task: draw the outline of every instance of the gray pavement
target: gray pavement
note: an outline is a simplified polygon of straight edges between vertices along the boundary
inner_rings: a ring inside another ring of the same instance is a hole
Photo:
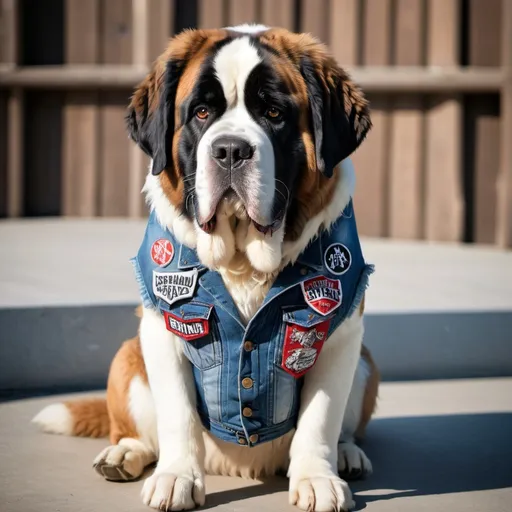
[[[478,512],[511,512],[512,505],[512,379],[475,379],[446,381],[389,383],[382,385],[378,413],[369,430],[365,448],[374,465],[374,474],[365,481],[352,484],[358,511],[365,509],[371,512],[419,512],[423,511]],[[140,511],[149,510],[141,504],[139,497],[141,482],[127,483],[110,483],[102,480],[91,468],[92,459],[106,444],[106,440],[77,439],[41,434],[29,421],[45,405],[61,398],[53,397],[0,404],[0,512],[83,512]],[[227,477],[207,477],[207,509],[225,512],[270,512],[296,510],[287,504],[286,482],[285,478],[275,478],[263,483]]]

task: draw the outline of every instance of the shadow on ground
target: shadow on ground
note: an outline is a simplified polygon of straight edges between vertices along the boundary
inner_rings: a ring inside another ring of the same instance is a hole
[[[368,430],[368,435],[363,447],[373,462],[374,474],[365,481],[349,482],[355,495],[356,510],[364,510],[370,502],[413,496],[465,492],[512,487],[512,441],[512,414],[506,413],[489,414],[477,414],[379,419],[374,420]],[[288,484],[286,478],[277,478],[266,481],[260,485],[250,486],[208,494],[206,509],[239,501],[286,491]]]
[[[356,510],[363,510],[369,502],[411,496],[464,492],[512,487],[512,413],[493,413],[380,419],[375,419],[369,426],[367,438],[363,447],[373,463],[374,473],[368,480],[351,483],[357,505]]]

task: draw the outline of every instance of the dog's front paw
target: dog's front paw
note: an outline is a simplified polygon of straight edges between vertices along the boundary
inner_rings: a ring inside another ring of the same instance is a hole
[[[351,509],[355,506],[348,484],[336,475],[324,477],[316,477],[306,478],[299,480],[294,484],[290,483],[290,504],[295,505],[299,508],[311,512],[345,512]]]
[[[192,467],[176,467],[172,466],[165,469],[156,469],[154,474],[145,481],[142,491],[142,497],[143,503],[151,507],[165,512],[170,511],[190,510],[203,505],[205,501],[205,495],[204,478],[200,471]]]

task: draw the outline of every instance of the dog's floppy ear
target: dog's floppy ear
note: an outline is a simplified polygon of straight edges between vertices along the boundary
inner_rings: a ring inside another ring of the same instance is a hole
[[[136,89],[131,100],[126,117],[127,128],[131,137],[147,155],[153,159],[152,172],[155,176],[160,174],[163,170],[172,166],[172,138],[174,131],[174,110],[177,87],[183,66],[180,61],[172,60],[165,62],[160,58],[153,66],[152,70]]]
[[[332,176],[334,167],[353,152],[360,145],[371,126],[369,107],[368,102],[361,90],[336,63],[333,58],[320,51],[314,55],[304,56],[301,61],[301,71],[307,86],[310,105],[310,112],[316,151],[317,168],[328,177]]]

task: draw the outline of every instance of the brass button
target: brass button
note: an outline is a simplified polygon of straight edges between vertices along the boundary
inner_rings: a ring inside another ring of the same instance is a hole
[[[254,347],[254,345],[252,341],[245,341],[244,344],[244,350],[248,352],[252,351]]]
[[[259,435],[257,434],[253,434],[249,437],[249,441],[253,444],[257,443],[259,439]]]
[[[245,438],[241,437],[238,438],[238,443],[241,445],[245,445],[247,444],[247,440]]]
[[[252,409],[248,407],[244,407],[242,411],[243,416],[249,418],[247,417],[251,417],[253,413]]]
[[[300,269],[300,274],[304,276],[308,274],[308,269],[304,267]]]
[[[243,379],[241,383],[242,383],[242,387],[246,389],[250,389],[253,385],[253,380],[250,378],[247,377]]]

